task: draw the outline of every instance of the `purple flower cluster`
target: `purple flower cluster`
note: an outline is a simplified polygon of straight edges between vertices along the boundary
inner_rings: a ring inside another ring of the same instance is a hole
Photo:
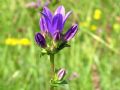
[[[61,42],[67,42],[73,38],[76,33],[78,29],[78,25],[76,24],[70,27],[68,31],[64,34],[62,33],[64,28],[65,23],[68,17],[70,16],[71,12],[70,10],[66,15],[65,12],[65,8],[63,6],[59,6],[56,10],[54,14],[54,16],[51,12],[47,7],[44,7],[42,13],[41,11],[42,16],[41,16],[39,24],[40,26],[41,32],[36,33],[35,38],[36,41],[38,45],[42,47],[42,48],[46,48],[50,45],[47,45],[47,41],[46,39],[48,38],[54,42],[54,43]]]

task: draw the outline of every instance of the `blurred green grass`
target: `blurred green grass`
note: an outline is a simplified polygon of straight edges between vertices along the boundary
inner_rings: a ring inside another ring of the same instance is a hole
[[[61,0],[61,2],[55,5],[51,3],[49,6],[52,11],[54,11],[58,5],[63,5],[67,10],[72,10],[73,12],[69,19],[66,23],[65,30],[67,30],[72,23],[72,22],[76,22],[81,25],[79,25],[79,30],[76,36],[70,43],[71,47],[63,50],[57,55],[55,57],[55,62],[56,68],[63,67],[67,69],[67,77],[70,77],[72,73],[76,72],[80,76],[70,81],[68,86],[62,87],[62,90],[96,90],[94,87],[93,74],[94,73],[93,66],[95,66],[97,71],[97,75],[99,78],[99,83],[98,88],[101,88],[101,90],[120,90],[120,67],[119,65],[120,61],[119,56],[120,58],[120,21],[115,18],[120,18],[120,10],[119,8],[120,4],[120,0],[94,0],[90,1],[86,0],[83,1],[79,0],[74,1],[72,0]],[[40,8],[36,9],[30,9],[25,7],[25,4],[30,0],[1,0],[0,3],[0,90],[49,90],[49,80],[50,76],[49,75],[50,71],[49,64],[50,64],[47,56],[40,57],[40,48],[35,44],[34,40],[34,36],[35,32],[39,31],[39,21],[40,15],[39,13],[41,9]],[[5,39],[11,37],[20,38],[24,37],[30,39],[32,45],[28,46],[10,46],[4,44]],[[95,9],[100,9],[102,13],[101,19],[97,21],[92,18],[94,13]],[[88,27],[83,27],[79,22],[86,22],[88,17],[90,19]],[[98,29],[94,31],[90,30],[90,25],[95,24]],[[115,26],[117,22],[118,26]],[[55,90],[61,90],[59,88]]]

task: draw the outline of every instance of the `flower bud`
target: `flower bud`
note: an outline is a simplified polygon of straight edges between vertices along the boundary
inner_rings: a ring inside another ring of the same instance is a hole
[[[65,41],[68,41],[72,39],[78,30],[78,25],[76,24],[77,25],[73,25],[66,33],[64,37]]]
[[[58,78],[58,80],[62,80],[64,77],[66,73],[65,69],[60,69],[57,74]]]
[[[41,46],[43,48],[44,48],[48,45],[46,45],[46,41],[42,34],[38,33],[35,35],[35,40],[37,44]]]

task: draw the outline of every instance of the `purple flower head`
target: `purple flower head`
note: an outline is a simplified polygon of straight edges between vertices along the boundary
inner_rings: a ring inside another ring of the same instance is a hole
[[[56,43],[60,41],[61,42],[67,42],[73,38],[76,33],[78,29],[78,25],[76,24],[70,27],[70,29],[65,33],[66,34],[62,33],[64,28],[65,23],[67,19],[71,14],[71,11],[69,11],[69,12],[65,14],[65,8],[62,6],[60,6],[56,9],[54,14],[46,7],[44,7],[42,13],[41,11],[42,16],[41,16],[39,24],[40,25],[41,33],[40,31],[41,35],[41,36],[45,37],[44,38],[43,42],[46,43],[46,37],[48,37],[53,40],[50,40]],[[36,39],[37,43],[39,42],[39,46],[41,42],[40,42],[37,40]],[[52,45],[47,45],[50,46]]]

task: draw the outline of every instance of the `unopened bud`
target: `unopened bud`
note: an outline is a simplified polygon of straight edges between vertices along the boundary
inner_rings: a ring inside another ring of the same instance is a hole
[[[58,78],[58,80],[62,80],[64,77],[66,73],[65,69],[60,69],[57,74]]]

